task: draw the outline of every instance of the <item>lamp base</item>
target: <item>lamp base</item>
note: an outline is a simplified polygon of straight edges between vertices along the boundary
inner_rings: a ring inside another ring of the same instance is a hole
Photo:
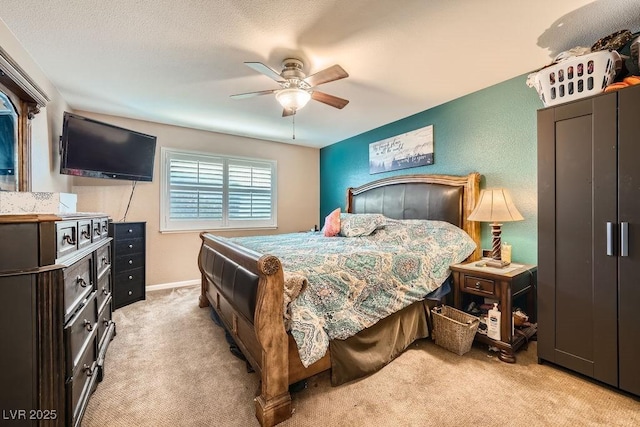
[[[487,267],[502,268],[507,266],[511,263],[503,260],[496,260],[492,259],[487,261],[486,264]]]

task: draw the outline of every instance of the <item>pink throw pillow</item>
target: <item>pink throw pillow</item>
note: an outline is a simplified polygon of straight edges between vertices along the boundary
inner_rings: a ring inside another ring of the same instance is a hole
[[[340,215],[341,211],[340,208],[337,208],[328,215],[325,219],[324,227],[323,228],[323,232],[324,236],[329,237],[333,237],[339,234],[340,230]]]

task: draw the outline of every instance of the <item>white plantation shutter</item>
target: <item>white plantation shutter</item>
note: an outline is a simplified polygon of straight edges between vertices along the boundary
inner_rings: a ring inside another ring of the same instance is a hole
[[[191,153],[163,148],[162,231],[276,227],[275,195],[275,162],[263,160],[237,158]]]
[[[270,218],[271,214],[271,165],[267,163],[261,164],[242,161],[229,160],[229,219],[261,219]]]
[[[170,201],[170,218],[175,219],[196,219],[201,218],[205,219],[222,220],[223,216],[223,164],[222,159],[211,158],[206,161],[179,159],[169,159]]]

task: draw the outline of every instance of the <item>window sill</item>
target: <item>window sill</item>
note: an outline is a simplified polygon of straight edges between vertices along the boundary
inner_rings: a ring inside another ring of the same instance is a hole
[[[167,234],[190,233],[213,232],[224,232],[247,231],[275,230],[279,228],[276,226],[267,226],[263,227],[256,227],[244,228],[240,227],[232,228],[233,227],[225,228],[197,229],[176,229],[166,230],[160,229],[160,234]]]

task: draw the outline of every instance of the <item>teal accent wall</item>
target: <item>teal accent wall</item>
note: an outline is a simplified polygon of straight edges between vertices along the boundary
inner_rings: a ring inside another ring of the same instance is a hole
[[[418,173],[463,175],[474,171],[482,174],[481,188],[504,187],[509,190],[517,207],[525,219],[518,222],[504,223],[502,229],[502,241],[512,244],[513,261],[537,264],[537,138],[536,111],[543,106],[535,90],[525,86],[526,75],[515,78],[328,146],[320,150],[320,205],[322,221],[336,206],[346,210],[346,189],[389,176]],[[434,125],[434,165],[369,175],[368,152],[370,143],[414,130],[429,125]],[[490,226],[482,223],[482,248],[491,248]]]

